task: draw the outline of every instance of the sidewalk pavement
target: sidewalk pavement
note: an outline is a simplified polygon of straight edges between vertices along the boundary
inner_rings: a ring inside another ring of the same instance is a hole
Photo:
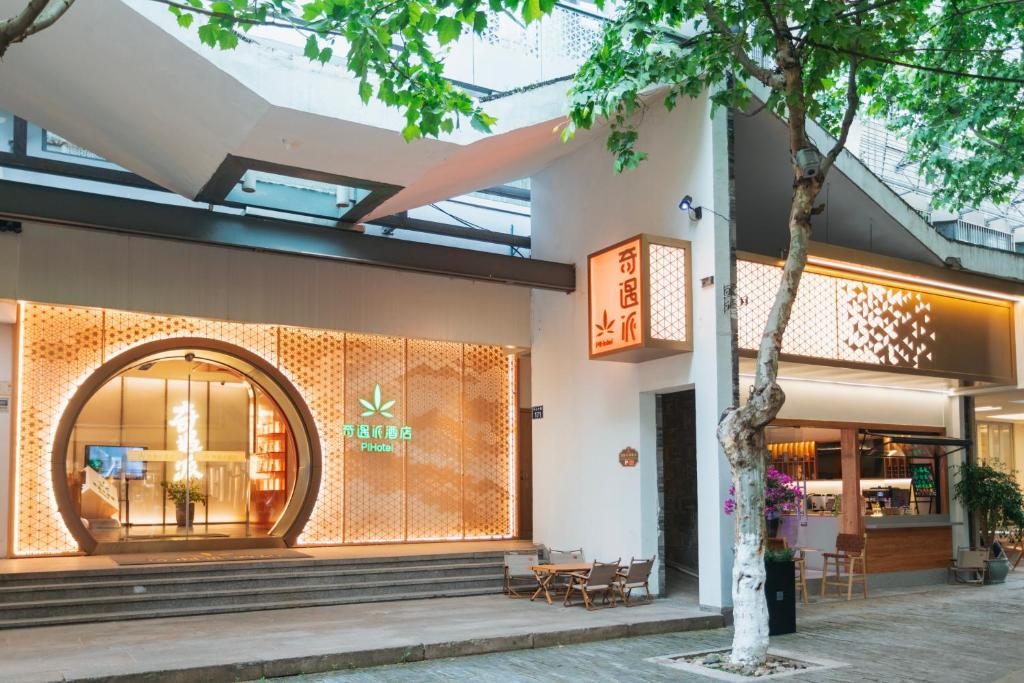
[[[691,596],[678,596],[660,600],[651,605],[595,611],[496,596],[486,596],[362,604],[23,629],[0,631],[0,681],[27,683],[39,681],[204,681],[238,681],[559,645],[630,636],[721,627],[722,615],[699,610]]]

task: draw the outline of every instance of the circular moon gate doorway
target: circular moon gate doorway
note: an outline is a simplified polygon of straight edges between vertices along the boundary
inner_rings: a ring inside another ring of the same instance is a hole
[[[277,369],[244,349],[207,339],[172,339],[139,346],[105,363],[84,382],[70,401],[59,424],[53,450],[54,493],[63,519],[83,550],[91,554],[110,553],[281,547],[293,544],[309,516],[319,486],[320,464],[319,440],[310,412],[292,384]]]

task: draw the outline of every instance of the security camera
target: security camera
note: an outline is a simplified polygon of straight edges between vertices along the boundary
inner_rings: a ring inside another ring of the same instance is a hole
[[[821,168],[822,156],[817,150],[812,147],[805,147],[798,150],[793,158],[793,162],[797,167],[804,178],[811,178],[819,174]]]

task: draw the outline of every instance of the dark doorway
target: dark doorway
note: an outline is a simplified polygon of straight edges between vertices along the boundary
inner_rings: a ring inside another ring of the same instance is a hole
[[[695,402],[695,391],[689,390],[658,396],[658,420],[660,453],[662,469],[661,478],[663,501],[663,529],[665,569],[665,585],[668,593],[691,589],[695,583],[698,571],[698,529]]]
[[[532,471],[533,467],[532,452],[532,410],[528,408],[519,411],[517,478],[518,516],[518,537],[527,540],[532,540],[533,536],[532,523]]]

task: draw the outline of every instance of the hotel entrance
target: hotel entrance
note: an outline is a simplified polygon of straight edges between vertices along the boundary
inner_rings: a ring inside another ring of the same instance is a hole
[[[75,421],[67,447],[67,478],[74,508],[94,538],[100,542],[203,538],[208,539],[269,537],[295,488],[297,469],[296,447],[286,419],[275,401],[255,382],[227,365],[190,353],[135,363],[101,385],[86,402]]]

